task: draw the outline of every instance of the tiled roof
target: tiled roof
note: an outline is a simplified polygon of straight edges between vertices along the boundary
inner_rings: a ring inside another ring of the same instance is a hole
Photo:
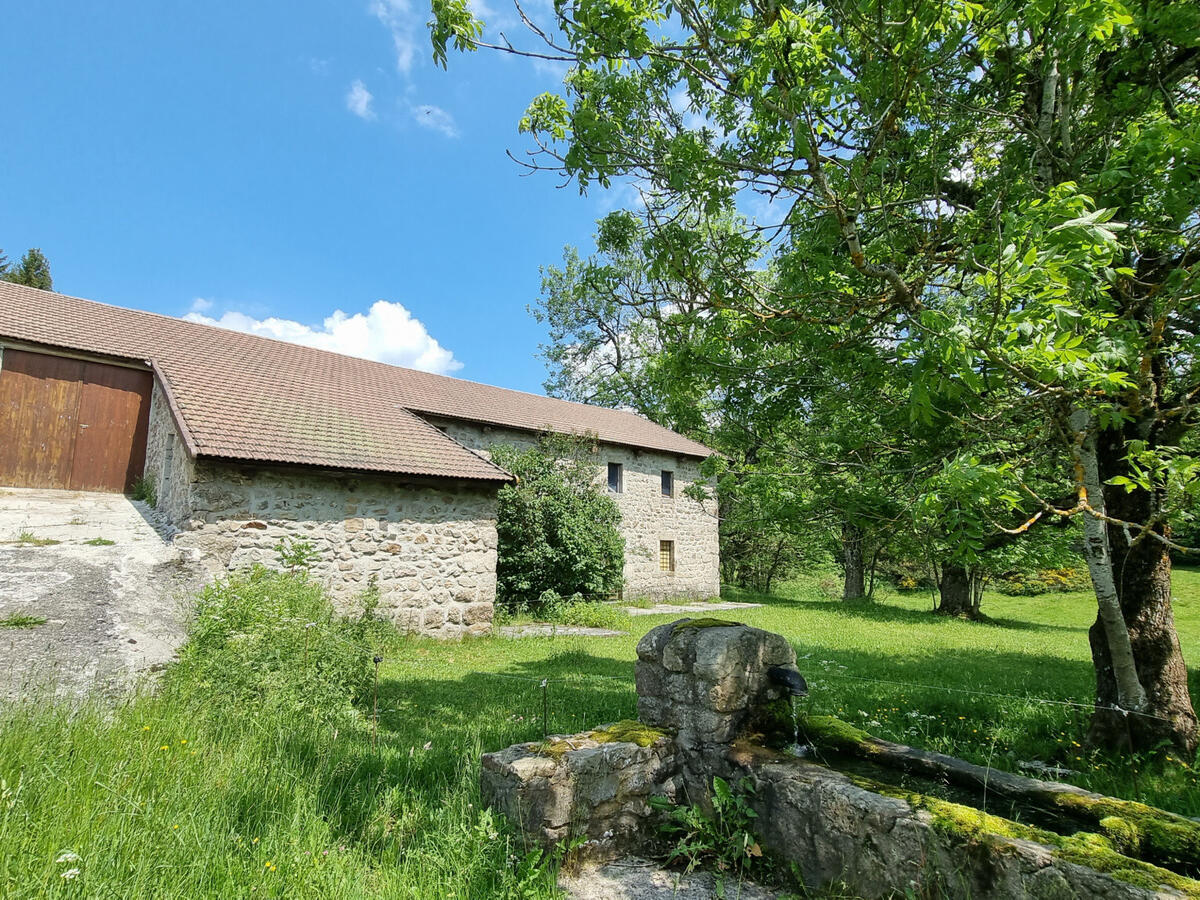
[[[194,453],[202,456],[406,474],[502,481],[511,476],[412,413],[467,420],[522,429],[594,433],[603,441],[690,456],[708,456],[707,448],[631,413],[558,400],[388,365],[224,329],[0,282],[0,337],[105,355],[151,361],[164,383]]]

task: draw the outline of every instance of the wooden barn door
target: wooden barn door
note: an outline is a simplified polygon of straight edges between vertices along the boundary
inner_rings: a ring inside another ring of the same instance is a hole
[[[152,375],[147,371],[5,348],[0,359],[0,485],[80,490],[125,491],[141,473],[145,457]]]

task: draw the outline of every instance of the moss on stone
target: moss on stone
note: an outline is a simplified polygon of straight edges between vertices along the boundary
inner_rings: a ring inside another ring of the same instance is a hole
[[[1096,824],[1120,846],[1138,852],[1140,856],[1166,864],[1182,864],[1195,868],[1200,867],[1200,824],[1180,816],[1136,802],[1116,798],[1091,796],[1067,792],[1054,792],[1048,796],[1057,808],[1077,819]]]
[[[809,716],[800,717],[799,726],[803,734],[817,746],[857,755],[874,753],[876,749],[871,743],[871,735],[834,716]]]
[[[595,730],[568,737],[545,741],[531,745],[536,754],[560,760],[565,753],[579,749],[581,742],[590,740],[596,743],[633,743],[640,747],[648,747],[667,736],[667,732],[644,724],[635,720],[622,720]]]
[[[580,748],[573,743],[571,738],[565,738],[556,740],[547,740],[531,745],[531,749],[538,755],[550,757],[556,760],[560,760],[566,752]]]
[[[1165,885],[1194,900],[1200,900],[1200,882],[1144,861],[1119,853],[1110,837],[1088,832],[1066,836],[992,815],[977,809],[926,795],[909,792],[856,776],[847,776],[858,786],[882,795],[903,800],[915,809],[924,809],[931,815],[935,827],[968,841],[991,841],[998,837],[1031,841],[1051,848],[1054,857],[1063,861],[1085,866],[1129,884],[1153,891]]]
[[[676,629],[689,628],[697,629],[715,627],[741,627],[743,623],[709,617],[703,617],[699,618],[682,620],[676,625]]]
[[[1190,870],[1200,870],[1200,823],[1135,801],[1063,791],[1035,791],[1028,802],[1032,805],[1065,815],[1089,828],[1099,829],[1121,851],[1158,864],[1186,866]],[[877,754],[879,750],[869,734],[842,720],[831,716],[807,716],[800,719],[800,728],[817,746],[864,758]]]
[[[630,742],[644,748],[652,745],[667,735],[665,731],[644,724],[635,720],[622,720],[592,732],[587,736],[600,743]]]

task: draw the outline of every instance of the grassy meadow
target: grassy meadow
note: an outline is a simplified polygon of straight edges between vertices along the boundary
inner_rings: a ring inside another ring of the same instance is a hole
[[[369,717],[374,691],[369,679],[356,712],[328,718],[306,701],[307,689],[272,692],[270,701],[235,688],[252,674],[236,666],[273,646],[289,647],[265,664],[277,675],[291,666],[353,680],[333,647],[347,638],[328,623],[305,635],[311,611],[290,609],[271,627],[285,628],[256,650],[235,645],[230,669],[207,667],[189,652],[158,692],[143,691],[118,705],[59,705],[33,699],[0,712],[0,897],[329,897],[555,897],[552,867],[529,855],[503,824],[478,806],[479,754],[541,735],[544,708],[551,731],[568,732],[635,715],[633,664],[638,637],[673,616],[628,618],[628,637],[489,638],[451,644],[395,636],[378,627],[351,637],[379,656],[377,735]],[[827,596],[828,586],[813,578],[765,599],[730,590],[727,598],[763,602],[764,607],[722,615],[785,634],[794,644],[811,687],[808,710],[839,715],[876,734],[1010,769],[1034,759],[1078,769],[1077,784],[1200,816],[1200,788],[1189,761],[1110,758],[1081,748],[1087,717],[1092,678],[1086,639],[1095,603],[1087,593],[1014,598],[988,593],[982,608],[994,621],[976,624],[932,616],[929,596],[884,593],[875,604],[847,606]],[[1186,658],[1200,661],[1200,570],[1176,573],[1176,618]]]

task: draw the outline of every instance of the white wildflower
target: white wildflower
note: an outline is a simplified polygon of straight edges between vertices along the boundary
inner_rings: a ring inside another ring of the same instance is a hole
[[[68,880],[72,880],[80,875],[80,868],[71,868],[61,873],[61,878]]]
[[[65,850],[56,858],[55,862],[59,864],[71,862],[75,862],[80,860],[80,856],[72,850]]]

